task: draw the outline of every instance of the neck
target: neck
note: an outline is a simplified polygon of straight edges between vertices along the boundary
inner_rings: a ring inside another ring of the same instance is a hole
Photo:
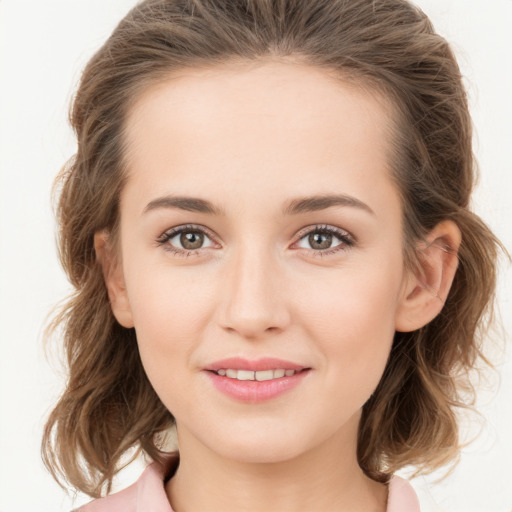
[[[358,465],[356,453],[357,423],[355,423],[355,435],[347,435],[346,429],[312,449],[288,460],[269,463],[254,463],[226,458],[207,448],[186,430],[178,428],[180,463],[175,475],[166,485],[166,493],[175,512],[223,512],[227,510],[243,510],[247,512],[275,511],[286,512],[305,510],[312,512],[338,511],[365,512],[386,512],[387,487],[366,477]]]

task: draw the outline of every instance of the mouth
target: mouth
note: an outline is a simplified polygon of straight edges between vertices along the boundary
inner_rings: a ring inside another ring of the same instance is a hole
[[[254,404],[272,399],[299,386],[311,372],[312,368],[291,362],[273,358],[266,358],[255,361],[251,361],[240,358],[231,358],[218,361],[203,369],[208,376],[210,381],[216,389],[226,396],[237,401]]]

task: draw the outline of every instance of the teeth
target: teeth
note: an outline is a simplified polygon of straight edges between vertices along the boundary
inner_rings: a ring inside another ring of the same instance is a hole
[[[260,371],[253,371],[230,369],[219,369],[217,372],[218,375],[225,376],[229,378],[240,380],[252,380],[263,381],[280,378],[285,376],[291,376],[298,372],[294,370],[288,370],[280,369]]]
[[[276,376],[277,371],[271,370],[268,370],[264,371],[260,371],[254,372],[255,378],[255,380],[259,381],[263,381],[270,380],[274,378],[278,378],[277,374]]]
[[[236,371],[234,371],[235,373],[234,379],[235,378],[239,380],[254,380],[255,376],[255,372],[253,371],[240,370]],[[231,370],[228,370],[228,376],[232,378],[232,374],[230,375]]]

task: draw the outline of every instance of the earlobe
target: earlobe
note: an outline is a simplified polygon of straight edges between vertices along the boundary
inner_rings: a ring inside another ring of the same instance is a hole
[[[418,246],[417,250],[418,258],[418,266],[414,272],[410,272],[403,288],[403,292],[397,309],[395,330],[403,332],[409,332],[421,328],[435,318],[441,311],[448,296],[458,265],[458,251],[461,241],[461,232],[455,222],[447,220],[438,224]]]
[[[123,327],[130,328],[134,327],[133,318],[127,292],[121,263],[110,241],[109,234],[105,231],[101,231],[94,234],[94,245],[97,259],[101,266],[113,313],[117,320]]]

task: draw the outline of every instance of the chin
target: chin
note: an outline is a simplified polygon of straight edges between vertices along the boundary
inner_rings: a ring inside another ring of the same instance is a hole
[[[227,439],[222,439],[210,446],[211,449],[221,456],[242,463],[276,463],[294,459],[312,447],[306,446],[296,437],[281,434],[279,435],[271,435],[269,431],[257,433],[248,437],[238,437],[233,436]]]

